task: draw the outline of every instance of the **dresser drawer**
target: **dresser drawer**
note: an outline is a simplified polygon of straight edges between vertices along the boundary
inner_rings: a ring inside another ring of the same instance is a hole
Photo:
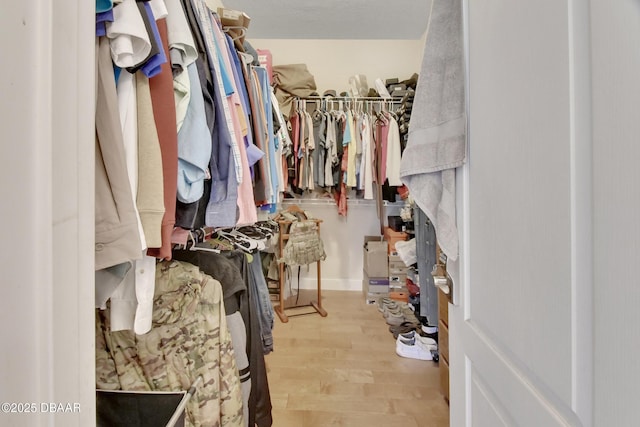
[[[439,362],[440,378],[440,383],[441,391],[448,404],[449,401],[449,366],[448,362],[444,359],[440,358]]]
[[[438,331],[438,347],[440,356],[448,361],[449,359],[449,342],[448,327],[440,320]]]
[[[444,324],[448,326],[448,297],[442,290],[438,289],[438,314],[439,320],[443,322]]]

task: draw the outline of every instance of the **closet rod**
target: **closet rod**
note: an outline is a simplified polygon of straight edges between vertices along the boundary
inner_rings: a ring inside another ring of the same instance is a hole
[[[329,96],[307,96],[305,97],[295,97],[294,100],[305,101],[315,101],[319,100],[332,101],[375,101],[382,102],[401,103],[403,98],[393,97],[389,98],[375,97],[355,97],[343,96],[339,97]]]

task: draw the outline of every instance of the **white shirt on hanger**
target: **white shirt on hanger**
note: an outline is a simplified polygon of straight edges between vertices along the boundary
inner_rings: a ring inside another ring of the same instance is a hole
[[[372,132],[371,123],[368,115],[364,115],[363,122],[362,138],[363,148],[363,158],[362,160],[364,172],[363,183],[364,181],[364,199],[369,200],[374,199],[373,188],[373,175],[374,171],[373,152],[373,147],[371,134]]]
[[[401,151],[399,129],[397,121],[393,117],[389,117],[389,124],[386,159],[386,173],[390,186],[399,186],[404,185],[400,179],[400,173]]]
[[[114,63],[121,68],[132,67],[141,63],[146,59],[151,50],[151,44],[146,27],[135,0],[125,0],[121,3],[113,8],[114,21],[105,23],[107,36],[110,40],[111,55]]]

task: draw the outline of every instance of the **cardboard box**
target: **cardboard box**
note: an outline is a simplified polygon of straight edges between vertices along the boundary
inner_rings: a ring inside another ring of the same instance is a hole
[[[396,252],[395,247],[395,243],[399,241],[403,241],[407,240],[408,234],[405,232],[399,232],[395,231],[389,227],[384,227],[384,240],[388,242],[388,250],[390,254]]]
[[[409,294],[406,290],[399,289],[397,290],[391,291],[389,294],[389,298],[393,299],[394,300],[404,302],[408,302]]]
[[[407,269],[410,268],[405,265],[404,261],[391,261],[391,257],[389,257],[389,270],[390,272],[396,270],[402,270],[406,273]],[[394,273],[390,273],[388,274],[392,274]]]
[[[390,283],[389,278],[385,277],[370,277],[363,271],[363,292],[366,294],[377,294],[383,296],[388,295]]]
[[[386,297],[387,295],[371,293],[369,293],[365,295],[365,303],[368,304],[377,304],[380,298],[382,297]]]
[[[388,246],[387,242],[382,240],[381,236],[364,236],[363,261],[363,269],[368,277],[388,277]]]
[[[409,269],[406,267],[402,267],[398,268],[390,268],[389,271],[389,277],[398,276],[406,276]]]
[[[405,274],[399,274],[401,275],[397,275],[389,276],[389,287],[392,288],[406,287],[406,281],[407,275]]]
[[[384,227],[384,240],[394,239],[398,239],[405,240],[407,237],[407,233],[403,231],[396,231],[389,227]]]
[[[221,24],[225,27],[229,26],[236,27],[241,27],[247,29],[249,26],[251,19],[246,13],[242,11],[218,7],[217,12],[220,18]]]
[[[389,263],[402,263],[404,266],[404,262],[400,256],[398,256],[397,252],[391,252],[389,255]]]
[[[241,11],[219,7],[217,10],[223,29],[235,40],[239,40],[241,44],[244,42],[246,35],[246,30],[248,29],[251,19],[247,14]]]

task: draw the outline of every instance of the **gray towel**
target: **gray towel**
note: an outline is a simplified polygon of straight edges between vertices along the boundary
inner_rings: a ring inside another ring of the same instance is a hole
[[[408,187],[416,203],[425,213],[434,225],[439,244],[445,254],[455,260],[458,255],[458,236],[455,211],[455,168],[465,163],[466,149],[466,121],[464,83],[465,75],[463,49],[462,0],[433,0],[423,59],[410,121],[407,146],[402,156],[400,173],[401,179]]]

